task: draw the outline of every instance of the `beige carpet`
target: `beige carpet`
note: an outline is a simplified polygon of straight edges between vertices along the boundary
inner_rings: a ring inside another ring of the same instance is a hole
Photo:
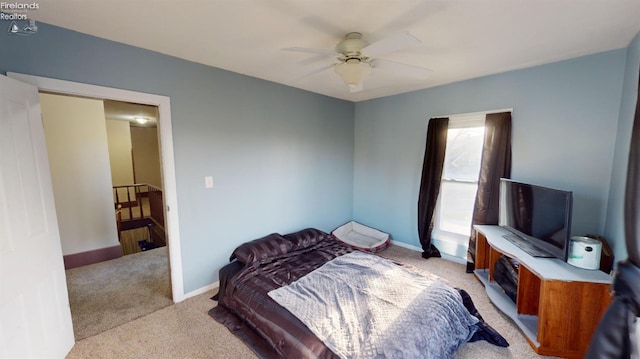
[[[92,337],[79,341],[74,347],[68,357],[69,359],[82,358],[255,358],[252,352],[223,326],[206,314],[217,303],[209,299],[216,291],[215,290],[188,299],[182,302],[162,309],[149,315]],[[511,343],[509,348],[500,348],[484,342],[468,343],[463,346],[456,357],[460,359],[473,358],[546,358],[535,354],[515,325],[489,302],[482,286],[472,275],[464,273],[465,266],[437,258],[423,260],[418,252],[393,245],[379,255],[397,260],[432,272],[448,280],[451,285],[462,288],[470,293],[479,311],[487,322],[500,332]]]
[[[75,337],[77,341],[116,327],[135,319],[149,314],[172,304],[169,280],[167,246],[87,266],[70,269],[66,271],[67,283]]]

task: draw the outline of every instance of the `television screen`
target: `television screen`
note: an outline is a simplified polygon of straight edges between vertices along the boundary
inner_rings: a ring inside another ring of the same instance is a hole
[[[566,261],[569,247],[572,205],[572,192],[519,182],[501,178],[500,189],[499,218],[499,225],[507,229],[529,244],[538,247],[552,256]]]

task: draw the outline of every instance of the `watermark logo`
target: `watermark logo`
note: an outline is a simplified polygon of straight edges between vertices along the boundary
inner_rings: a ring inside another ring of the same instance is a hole
[[[37,33],[38,28],[34,20],[29,19],[27,13],[29,11],[37,10],[41,7],[37,2],[29,3],[7,2],[2,1],[0,4],[0,20],[9,21],[8,33],[14,35],[31,35]]]
[[[37,31],[37,26],[34,20],[28,20],[26,24],[22,26],[19,26],[15,21],[11,21],[8,31],[10,34],[23,35],[31,35],[36,33]]]

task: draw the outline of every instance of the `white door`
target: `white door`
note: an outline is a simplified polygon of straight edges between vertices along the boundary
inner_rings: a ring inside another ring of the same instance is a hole
[[[35,357],[64,358],[75,344],[60,241],[40,107],[38,100],[38,88],[0,75],[0,358],[31,358]]]

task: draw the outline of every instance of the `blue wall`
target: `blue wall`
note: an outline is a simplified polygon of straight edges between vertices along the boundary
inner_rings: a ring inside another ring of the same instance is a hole
[[[358,103],[355,110],[354,219],[389,232],[396,240],[419,247],[417,228],[417,201],[428,119],[434,116],[513,108],[513,164],[512,177],[517,180],[574,191],[573,234],[604,233],[607,204],[618,123],[626,53],[623,49],[456,83],[449,85]],[[612,238],[616,247],[620,244],[620,238]]]
[[[620,113],[617,131],[617,137],[610,190],[605,233],[605,238],[616,238],[619,243],[614,249],[616,261],[627,258],[626,246],[622,245],[624,238],[624,199],[630,142],[638,91],[638,84],[640,60],[640,33],[638,33],[627,49],[626,58],[626,66],[624,74],[624,82],[620,108]]]
[[[232,250],[241,243],[274,232],[285,233],[311,226],[329,231],[352,218],[353,153],[353,104],[281,85],[214,68],[40,23],[38,33],[31,36],[16,36],[0,32],[0,73],[10,71],[169,96],[171,100],[173,136],[179,210],[180,232],[185,294],[217,281],[217,270],[226,263]],[[207,174],[213,176],[215,188],[204,190],[204,178]]]

